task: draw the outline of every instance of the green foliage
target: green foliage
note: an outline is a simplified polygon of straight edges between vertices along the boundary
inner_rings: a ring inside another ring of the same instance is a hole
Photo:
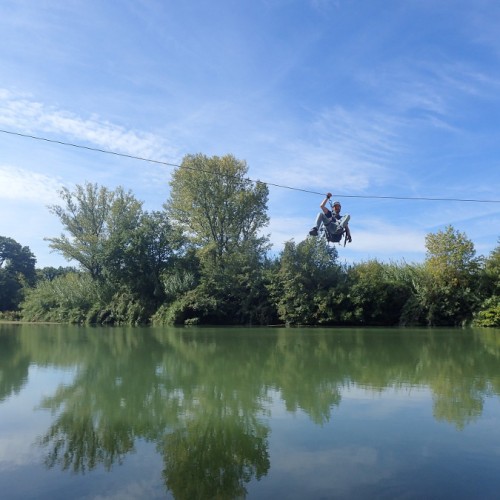
[[[17,321],[21,320],[21,315],[20,311],[16,310],[17,311],[0,311],[0,320],[7,321]]]
[[[349,271],[349,297],[353,307],[353,321],[360,324],[377,325],[396,325],[400,323],[402,310],[411,295],[411,289],[406,276],[402,274],[396,264],[383,264],[374,259],[351,267]]]
[[[279,318],[287,324],[305,324],[328,323],[338,318],[336,308],[338,304],[335,299],[336,295],[342,285],[342,275],[340,266],[336,263],[337,253],[335,248],[329,246],[323,239],[309,238],[297,244],[292,241],[286,242],[285,247],[280,256],[279,264],[274,273],[271,282],[268,287],[272,298],[277,308]]]
[[[162,276],[162,283],[166,297],[166,298],[172,301],[183,294],[196,287],[196,279],[193,273],[179,269],[175,269],[170,273],[164,273]]]
[[[261,264],[252,265],[244,259],[244,254],[224,259],[224,264],[220,267],[218,272],[211,275],[204,274],[195,287],[196,280],[190,272],[175,272],[166,276],[164,282],[167,294],[171,302],[162,306],[153,317],[153,324],[268,324],[275,320],[274,308],[269,299],[266,284],[266,275]]]
[[[260,258],[258,253],[249,246],[242,245],[239,252],[224,255],[216,262],[205,262],[201,269],[200,284],[197,289],[197,296],[206,296],[208,300],[215,300],[217,304],[217,311],[212,312],[210,321],[222,324],[267,324],[273,317],[266,286],[265,264]]]
[[[247,165],[229,154],[223,157],[208,157],[200,154],[185,156],[180,168],[175,171],[171,183],[171,197],[165,206],[171,218],[184,230],[191,242],[199,248],[201,259],[217,262],[223,255],[238,252],[241,246],[251,242],[256,251],[262,251],[268,239],[259,235],[259,231],[268,224],[267,208],[268,186],[260,182],[255,184],[246,177]]]
[[[104,310],[98,311],[94,310],[93,312],[97,316],[87,318],[87,323],[95,323],[119,325],[137,325],[149,323],[150,313],[147,309],[142,301],[132,293],[128,289],[124,288],[113,295],[111,299],[106,305]]]
[[[212,323],[213,318],[217,316],[217,301],[204,287],[200,287],[189,291],[170,304],[161,306],[152,318],[153,325],[174,325],[191,324]]]
[[[9,238],[0,237],[0,311],[16,309],[27,291],[22,310],[23,319],[85,323],[124,324],[272,324],[427,325],[461,325],[473,320],[480,325],[497,325],[500,290],[500,246],[485,260],[476,257],[473,242],[451,227],[426,237],[427,258],[423,264],[385,264],[374,260],[341,267],[337,261],[337,250],[318,238],[309,238],[299,243],[288,241],[281,254],[273,260],[268,259],[269,240],[262,232],[269,220],[267,213],[268,187],[247,179],[247,165],[230,155],[210,158],[200,154],[186,156],[171,180],[171,198],[164,204],[165,212],[146,212],[132,194],[119,188],[113,191],[88,183],[71,191],[65,188],[61,192],[63,206],[54,205],[49,209],[61,220],[64,230],[60,237],[48,239],[52,248],[80,265],[81,273],[72,268],[45,268],[34,272],[34,255]]]
[[[51,266],[47,266],[40,269],[36,269],[37,282],[43,280],[48,280],[50,281],[56,278],[56,277],[64,275],[71,272],[77,272],[77,269],[69,266],[65,267],[60,266],[57,268]]]
[[[88,273],[69,273],[56,277],[52,281],[46,280],[39,282],[37,286],[27,292],[25,300],[21,305],[23,321],[49,321],[75,323],[87,323],[89,311],[99,308],[106,302],[102,287]]]
[[[482,285],[484,292],[487,296],[496,295],[500,296],[500,243],[491,253],[485,261],[482,279]]]
[[[162,284],[162,275],[173,263],[176,251],[182,247],[183,241],[179,232],[173,229],[165,213],[157,212],[143,212],[142,203],[136,200],[132,194],[119,187],[114,191],[88,183],[83,186],[77,186],[73,192],[65,188],[60,193],[66,206],[52,206],[50,210],[60,218],[66,233],[57,238],[49,239],[51,247],[68,259],[76,260],[84,271],[88,273],[96,288],[100,290],[100,301],[88,304],[85,317],[87,322],[134,324],[147,321],[166,298]],[[50,272],[46,279],[53,279],[58,273]],[[111,298],[109,290],[116,292]],[[41,284],[45,291],[47,285]]]
[[[13,311],[18,309],[19,305],[23,298],[26,287],[33,285],[36,279],[35,267],[36,259],[28,247],[24,247],[11,238],[0,236],[0,311]]]
[[[167,309],[168,314],[162,314],[162,321],[176,322],[212,322],[236,324],[261,322],[270,317],[263,272],[263,263],[268,245],[267,237],[260,236],[260,232],[268,222],[267,207],[268,187],[261,183],[254,183],[246,178],[247,165],[230,155],[210,158],[203,155],[191,155],[185,157],[180,168],[175,171],[171,183],[171,198],[165,206],[174,224],[181,228],[189,241],[197,250],[200,265],[197,286],[193,289],[194,279],[191,274],[171,273],[165,283],[168,296],[176,286],[180,293],[191,288]]]
[[[475,316],[473,322],[474,326],[489,327],[500,327],[500,296],[495,295],[486,299],[481,308]]]
[[[173,229],[165,214],[160,212],[142,213],[135,229],[122,232],[122,236],[110,244],[110,251],[106,265],[105,279],[118,287],[123,287],[129,290],[133,294],[148,302],[145,306],[152,311],[165,300],[165,294],[162,282],[163,276],[166,271],[171,269],[175,262],[175,251],[182,246],[182,239],[179,233]]]
[[[410,265],[406,264],[400,268],[399,277],[399,281],[411,291],[410,295],[402,308],[399,322],[401,326],[408,326],[427,325],[427,314],[425,309],[426,295],[426,286],[429,276],[423,264],[416,264]]]
[[[463,234],[449,226],[444,230],[434,234],[429,234],[426,238],[427,256],[424,268],[425,272],[421,285],[420,301],[426,313],[426,320],[429,325],[459,325],[471,320],[473,312],[477,307],[480,300],[478,293],[479,287],[479,272],[481,268],[481,260],[475,257],[474,243]]]
[[[138,227],[142,211],[142,204],[134,198],[130,192],[126,193],[119,186],[115,191],[111,191],[104,187],[100,187],[96,184],[87,183],[83,186],[77,185],[73,193],[65,187],[59,192],[66,206],[53,205],[49,208],[60,220],[66,233],[57,238],[47,238],[51,248],[59,252],[68,260],[75,260],[95,279],[101,279],[108,268],[120,260],[134,231]]]

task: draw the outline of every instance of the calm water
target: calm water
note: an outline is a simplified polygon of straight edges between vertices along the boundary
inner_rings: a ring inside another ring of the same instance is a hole
[[[4,499],[56,498],[109,499],[175,498],[180,499],[245,498],[267,499],[388,498],[417,499],[498,498],[500,483],[500,330],[272,329],[193,328],[187,329],[124,328],[107,329],[44,325],[0,325],[0,497]]]

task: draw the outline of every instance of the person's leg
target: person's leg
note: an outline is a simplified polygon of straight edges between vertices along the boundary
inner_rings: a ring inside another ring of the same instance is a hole
[[[326,214],[319,212],[316,219],[316,227],[319,231],[319,229],[322,223],[326,223],[328,220],[328,218],[324,215]]]
[[[320,228],[321,224],[328,220],[324,213],[320,212],[317,216],[315,226],[308,233],[312,236],[317,236],[319,228]]]
[[[350,215],[349,214],[345,214],[347,215],[342,216],[338,223],[340,226],[345,228],[348,223],[350,219]]]

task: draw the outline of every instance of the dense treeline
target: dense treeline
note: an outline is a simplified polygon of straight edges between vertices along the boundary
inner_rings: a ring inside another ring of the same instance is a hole
[[[350,325],[460,325],[471,323],[482,326],[500,326],[500,245],[487,257],[477,257],[472,240],[450,226],[426,237],[426,258],[423,264],[385,263],[373,260],[347,266],[338,264],[337,251],[322,239],[308,238],[299,243],[288,241],[279,256],[269,257],[269,239],[262,233],[268,222],[267,210],[268,188],[264,183],[254,183],[247,178],[247,164],[231,156],[209,158],[203,155],[188,155],[172,176],[170,197],[160,211],[147,212],[133,194],[119,187],[113,191],[90,183],[61,191],[62,204],[48,207],[62,223],[64,231],[59,237],[48,238],[50,247],[72,262],[77,262],[79,267],[35,270],[35,258],[29,249],[6,237],[0,237],[0,311],[18,311],[16,316],[29,321],[54,321],[93,324],[267,324]]]

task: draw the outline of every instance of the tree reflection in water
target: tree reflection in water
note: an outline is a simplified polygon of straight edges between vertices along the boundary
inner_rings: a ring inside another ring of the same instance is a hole
[[[136,329],[78,329],[76,333],[67,327],[51,327],[32,334],[33,330],[28,327],[17,332],[16,341],[5,344],[9,357],[2,365],[2,397],[21,389],[29,365],[65,367],[76,371],[73,381],[42,400],[40,406],[53,412],[53,423],[38,443],[47,450],[46,465],[83,473],[102,465],[107,469],[124,461],[139,439],[154,443],[163,460],[163,481],[176,498],[236,498],[245,496],[247,483],[266,476],[270,468],[269,443],[270,394],[279,394],[288,412],[302,411],[319,426],[331,419],[332,410],[342,404],[342,392],[353,385],[380,391],[388,388],[427,387],[433,392],[434,418],[448,422],[460,429],[482,414],[484,398],[500,394],[500,343],[498,334],[455,330],[452,335],[441,330],[296,330]]]
[[[163,475],[167,486],[177,499],[210,498],[241,498],[246,496],[245,483],[249,483],[253,477],[259,479],[268,472],[270,465],[267,440],[268,428],[255,420],[249,421],[244,418],[233,416],[218,418],[200,416],[199,419],[191,421],[183,428],[168,434],[164,438],[162,452],[165,464]]]

